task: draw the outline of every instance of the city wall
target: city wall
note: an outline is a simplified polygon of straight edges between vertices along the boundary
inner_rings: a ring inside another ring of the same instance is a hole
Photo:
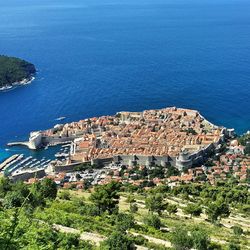
[[[40,170],[35,170],[31,171],[33,170],[17,173],[19,174],[12,175],[11,178],[14,182],[22,180],[20,181],[26,181],[30,179],[31,178],[42,178],[47,175],[46,174],[44,169],[38,169]]]

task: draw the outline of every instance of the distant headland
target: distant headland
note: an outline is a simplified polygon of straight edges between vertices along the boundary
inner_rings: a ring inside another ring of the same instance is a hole
[[[13,57],[3,56],[5,55],[0,55],[0,91],[4,91],[9,90],[21,85],[25,85],[31,82],[34,78],[34,74],[36,73],[36,69],[34,65],[33,64],[21,59]]]

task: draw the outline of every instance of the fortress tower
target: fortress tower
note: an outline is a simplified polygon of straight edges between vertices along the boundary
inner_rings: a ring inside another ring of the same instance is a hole
[[[29,148],[35,150],[41,147],[42,141],[42,134],[39,130],[38,132],[31,132],[30,135],[28,145]]]
[[[186,168],[190,168],[192,165],[192,160],[188,152],[186,151],[181,151],[179,155],[176,160],[176,167],[180,170],[182,170]]]

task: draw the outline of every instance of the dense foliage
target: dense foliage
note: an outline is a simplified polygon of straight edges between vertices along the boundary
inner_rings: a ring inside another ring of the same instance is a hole
[[[33,73],[34,74],[36,71],[35,66],[32,64],[26,61],[13,57],[1,56],[0,54],[0,87],[13,84],[13,83],[22,81],[24,79],[29,79]]]
[[[249,204],[250,203],[248,187],[245,185],[238,185],[233,182],[227,181],[228,182],[220,181],[222,182],[218,182],[216,186],[213,186],[209,184],[194,184],[196,183],[183,184],[177,187],[176,187],[172,190],[172,194],[177,195],[181,194],[183,195],[195,197],[206,200],[211,202],[216,201],[222,201],[234,207],[238,207]]]
[[[238,142],[242,145],[246,147],[245,148],[244,152],[246,155],[250,155],[250,134],[248,133],[246,134],[245,134],[241,136],[238,138]]]
[[[45,179],[39,182],[29,186],[21,182],[13,183],[8,178],[0,178],[0,195],[1,199],[0,208],[0,249],[12,250],[21,249],[46,249],[50,250],[59,249],[63,250],[66,249],[92,249],[92,245],[87,242],[81,241],[78,234],[67,234],[59,232],[54,229],[52,224],[46,222],[39,219],[35,218],[36,211],[43,209],[57,197],[57,188],[55,183],[49,179]]]
[[[95,192],[91,194],[90,200],[97,206],[99,213],[99,214],[103,212],[108,211],[109,213],[110,214],[118,209],[117,205],[119,202],[119,197],[118,193],[120,186],[118,183],[112,182],[104,186],[96,186],[95,188]]]
[[[97,186],[93,189],[84,192],[73,190],[58,190],[54,182],[46,178],[39,182],[29,185],[20,182],[14,183],[6,178],[0,178],[0,249],[65,249],[116,250],[121,249],[128,250],[135,249],[139,245],[155,250],[184,249],[210,250],[214,249],[246,249],[241,247],[247,244],[247,238],[248,232],[244,225],[233,223],[231,228],[225,228],[223,224],[228,216],[241,206],[247,206],[249,201],[246,187],[234,185],[233,183],[220,183],[216,186],[204,184],[184,184],[170,189],[166,186],[159,186],[149,189],[137,189],[141,192],[135,192],[130,186],[112,182],[108,184]],[[83,240],[87,231],[102,236],[99,247],[93,243]],[[215,242],[214,237],[226,241],[222,244]],[[167,246],[162,245],[157,239],[168,242]],[[241,203],[237,204],[232,198],[240,199]],[[64,227],[70,231],[60,230]],[[171,243],[171,248],[167,247]],[[188,218],[185,214],[189,214]]]
[[[113,232],[110,237],[101,244],[101,249],[106,250],[134,250],[136,249],[133,243],[133,242],[127,235],[120,232]]]

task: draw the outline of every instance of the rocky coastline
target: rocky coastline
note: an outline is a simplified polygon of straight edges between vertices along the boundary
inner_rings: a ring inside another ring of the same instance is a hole
[[[22,81],[11,83],[13,84],[8,84],[0,87],[0,92],[4,92],[12,90],[18,87],[30,84],[34,79],[35,81],[35,76],[31,76],[31,77],[23,79]]]

